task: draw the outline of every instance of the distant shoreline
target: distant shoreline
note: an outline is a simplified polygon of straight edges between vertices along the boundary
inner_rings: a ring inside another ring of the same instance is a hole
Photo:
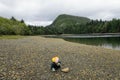
[[[88,34],[68,34],[54,35],[42,35],[43,37],[47,37],[52,38],[50,37],[55,38],[90,38],[94,37],[92,38],[97,37],[120,37],[120,33],[90,33]]]
[[[64,35],[120,35],[120,33],[88,33],[86,34],[61,34]]]

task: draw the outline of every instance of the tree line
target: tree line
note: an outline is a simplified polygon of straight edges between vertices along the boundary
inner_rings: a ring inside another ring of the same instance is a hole
[[[27,24],[25,24],[23,19],[20,21],[16,19],[13,17],[12,17],[9,19],[1,17],[0,18],[0,35],[30,35],[31,33],[31,32],[28,26],[25,25]]]
[[[93,33],[120,33],[120,19],[113,19],[110,21],[94,20],[90,20],[92,21],[85,23],[87,24],[76,24],[66,25],[65,27],[49,26],[44,27],[42,26],[35,26],[29,25],[27,26],[24,22],[24,20],[19,21],[17,20],[13,17],[9,20],[10,19],[2,18],[0,16],[0,35],[42,35],[57,34],[78,34]]]
[[[120,19],[113,19],[110,21],[95,20],[92,20],[89,22],[85,24],[75,24],[67,25],[64,27],[51,26],[41,27],[34,27],[30,26],[30,28],[33,34],[47,34],[45,35],[52,34],[79,34],[94,33],[120,33]]]

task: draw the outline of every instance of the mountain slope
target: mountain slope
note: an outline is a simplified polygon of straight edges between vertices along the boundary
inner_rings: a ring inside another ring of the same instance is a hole
[[[63,15],[59,15],[50,26],[55,27],[63,27],[71,25],[82,24],[84,24],[90,21],[90,19],[85,17],[74,16],[65,14],[61,14]]]

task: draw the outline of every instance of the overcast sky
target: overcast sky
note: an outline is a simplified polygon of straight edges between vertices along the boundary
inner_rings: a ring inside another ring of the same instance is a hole
[[[14,16],[16,19],[21,20],[19,19],[24,19],[27,24],[42,25],[47,25],[51,23],[58,15],[63,14],[68,14],[72,15],[81,16],[87,17],[91,19],[96,19],[111,20],[113,18],[120,18],[120,0],[0,0],[0,16],[4,17],[9,18],[12,16]]]

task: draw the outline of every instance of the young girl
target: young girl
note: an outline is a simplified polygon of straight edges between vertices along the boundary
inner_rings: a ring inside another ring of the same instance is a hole
[[[51,69],[53,71],[55,71],[61,68],[61,62],[60,62],[58,57],[54,57],[52,58]]]

